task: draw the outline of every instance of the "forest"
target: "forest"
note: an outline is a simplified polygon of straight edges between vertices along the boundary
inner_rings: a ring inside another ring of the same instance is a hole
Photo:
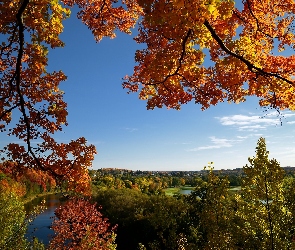
[[[228,175],[218,171],[214,171],[212,164],[199,174],[192,177],[180,172],[174,173],[175,177],[170,177],[151,174],[136,171],[131,175],[132,171],[113,169],[90,170],[92,196],[83,196],[67,192],[66,200],[64,204],[56,209],[53,223],[54,237],[50,240],[50,244],[46,246],[36,238],[33,242],[27,240],[25,236],[27,224],[33,219],[32,215],[26,215],[24,208],[25,197],[34,194],[40,194],[52,191],[57,192],[65,192],[67,186],[65,182],[62,190],[53,181],[40,173],[31,172],[16,181],[13,174],[6,171],[8,162],[1,165],[1,231],[1,249],[43,249],[190,249],[293,249],[295,245],[295,212],[294,208],[295,194],[295,180],[293,171],[284,171],[276,159],[269,159],[269,155],[264,138],[260,138],[257,143],[256,155],[248,159],[249,163],[242,168],[235,176],[239,179],[240,189],[232,191]],[[188,185],[193,187],[191,193],[186,195],[181,194],[169,195],[163,190],[168,187],[174,187],[178,185]],[[36,215],[40,212],[42,208],[36,208]]]
[[[295,112],[295,60],[294,56],[295,40],[295,4],[293,0],[170,0],[2,0],[0,5],[0,122],[1,143],[0,156],[0,249],[123,249],[168,249],[182,250],[187,249],[295,249],[295,181],[292,171],[286,172],[275,158],[270,160],[265,137],[258,138],[255,156],[250,156],[238,175],[230,175],[214,170],[211,161],[201,175],[186,176],[180,169],[179,175],[134,175],[119,171],[91,170],[97,150],[94,144],[90,143],[83,137],[63,141],[62,133],[68,125],[69,109],[61,84],[68,79],[62,70],[52,68],[50,55],[57,49],[66,49],[63,41],[64,23],[77,9],[77,17],[91,32],[95,41],[99,42],[104,38],[114,38],[121,32],[129,35],[134,28],[138,30],[133,40],[140,48],[135,52],[133,73],[122,78],[121,85],[127,93],[137,93],[139,98],[145,101],[147,109],[165,108],[179,110],[186,104],[194,102],[202,111],[225,102],[238,104],[254,98],[266,113],[274,110],[279,116],[283,110]],[[42,203],[29,213],[24,210],[24,204],[35,198],[50,193],[62,193],[65,204],[56,209],[51,227],[55,234],[47,245],[37,238],[30,242],[26,237],[27,226],[45,209]],[[192,191],[187,195],[168,192],[172,189],[186,188]],[[87,101],[77,96],[76,101],[81,103]],[[83,81],[78,88],[84,88]]]

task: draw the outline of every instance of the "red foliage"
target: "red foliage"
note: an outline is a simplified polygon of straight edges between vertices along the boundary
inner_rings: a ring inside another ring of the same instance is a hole
[[[4,161],[6,162],[0,163],[0,173],[3,173],[10,178],[19,183],[19,184],[24,186],[24,182],[28,181],[33,184],[35,183],[43,188],[43,191],[46,191],[48,186],[52,188],[56,187],[56,182],[52,176],[48,173],[38,169],[26,168],[23,167],[15,162],[8,161]]]
[[[26,193],[26,186],[21,183],[19,183],[10,179],[3,179],[1,180],[0,181],[0,191],[1,193],[5,193],[10,194],[8,193],[13,193],[20,197],[24,196]]]
[[[110,227],[110,225],[106,218],[103,218],[101,213],[97,210],[97,205],[91,203],[87,200],[80,198],[72,198],[65,204],[56,209],[55,213],[57,218],[53,222],[52,228],[55,232],[55,235],[53,239],[50,243],[50,248],[58,250],[61,249],[98,249],[102,250],[107,249],[112,249],[114,238],[114,233],[115,227]]]

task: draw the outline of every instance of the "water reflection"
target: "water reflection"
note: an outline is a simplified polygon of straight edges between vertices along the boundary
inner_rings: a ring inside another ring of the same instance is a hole
[[[50,229],[51,224],[53,219],[55,209],[63,203],[60,199],[61,195],[59,194],[50,194],[50,195],[39,197],[26,204],[25,207],[26,212],[28,213],[33,210],[34,207],[38,205],[45,199],[45,205],[47,208],[43,213],[39,214],[33,222],[28,227],[27,233],[26,234],[26,238],[32,241],[33,237],[39,238],[39,242],[40,241],[47,245],[49,242],[51,234],[52,236],[54,231]]]

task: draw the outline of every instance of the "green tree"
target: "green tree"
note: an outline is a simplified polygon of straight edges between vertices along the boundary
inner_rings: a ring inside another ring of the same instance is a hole
[[[289,213],[290,218],[288,230],[288,234],[294,241],[295,237],[295,205],[294,207],[295,201],[295,178],[290,176],[286,177],[285,177],[282,185],[283,187],[284,204],[286,208],[286,213]],[[293,248],[295,248],[295,246],[292,245]]]
[[[181,184],[180,177],[172,177],[172,186],[176,187],[181,186]]]
[[[192,194],[186,198],[191,207],[190,210],[190,217],[189,221],[191,225],[191,230],[194,231],[194,236],[197,242],[199,249],[234,249],[231,234],[231,221],[233,217],[233,212],[230,205],[231,201],[228,190],[229,188],[229,181],[225,178],[221,178],[213,173],[213,170],[210,166],[207,181],[203,181],[202,179],[196,179],[196,187]]]
[[[13,193],[8,193],[0,188],[0,249],[10,250],[19,249],[25,249],[28,245],[24,237],[27,227],[26,217],[23,204],[18,196]]]
[[[240,233],[239,237],[244,241],[244,246],[248,249],[290,249],[292,247],[292,236],[289,229],[292,217],[286,206],[283,188],[284,171],[280,166],[277,160],[268,158],[269,153],[266,149],[265,138],[259,138],[256,149],[256,156],[248,159],[249,165],[244,166],[244,172],[246,176],[242,180],[242,192],[241,196],[236,196],[238,203],[237,215],[242,219],[243,223],[241,227],[239,227]]]
[[[187,213],[188,206],[183,199],[176,199],[172,197],[168,196],[151,195],[147,201],[145,205],[143,214],[137,218],[147,221],[151,227],[151,231],[149,233],[152,237],[149,242],[144,245],[149,247],[148,249],[158,250],[165,249],[170,250],[179,249],[181,244],[186,250],[191,249],[196,249],[194,242],[188,242],[189,234],[188,225],[189,223]]]
[[[189,234],[189,223],[187,215],[187,205],[184,200],[171,197],[156,195],[147,195],[137,190],[129,189],[113,189],[111,190],[100,190],[95,198],[102,206],[104,215],[109,218],[111,224],[118,224],[117,236],[116,241],[118,250],[133,249],[137,249],[140,243],[148,249],[160,250],[163,249],[172,250],[177,249],[180,244],[184,245],[185,240],[190,239]],[[195,246],[187,249],[196,249],[194,242],[188,242],[186,248],[190,244]]]

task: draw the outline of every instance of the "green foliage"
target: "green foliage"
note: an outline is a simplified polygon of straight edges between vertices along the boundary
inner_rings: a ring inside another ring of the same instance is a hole
[[[34,238],[32,244],[31,242],[30,249],[33,250],[46,250],[46,249],[45,245],[36,238]]]
[[[116,239],[114,233],[107,238],[113,243],[109,245],[110,249],[126,250],[124,249],[168,250],[183,249],[188,250],[203,249],[238,250],[243,249],[280,250],[295,249],[294,239],[295,235],[295,179],[290,175],[286,176],[283,170],[275,159],[269,159],[264,138],[260,138],[257,144],[255,157],[249,158],[249,164],[243,168],[243,174],[238,177],[242,183],[241,190],[234,192],[230,191],[230,180],[222,174],[218,174],[211,166],[202,177],[192,177],[195,188],[191,195],[186,196],[180,195],[174,197],[163,195],[158,190],[164,186],[165,181],[173,183],[173,177],[168,177],[164,182],[164,177],[150,176],[125,176],[107,174],[98,176],[92,171],[92,178],[97,181],[93,183],[96,190],[95,201],[102,206],[102,214],[109,219],[110,225],[118,225]],[[23,236],[25,228],[24,217],[20,203],[16,196],[8,199],[9,195],[1,193],[1,208],[0,241],[2,245],[6,244],[4,249],[25,249],[28,245]],[[66,233],[84,236],[76,242],[83,245],[80,249],[89,249],[97,238],[93,236],[93,241],[88,241],[95,230],[88,230],[92,225],[88,224],[84,226],[80,222],[76,225],[69,223],[72,228],[64,231],[60,227],[61,237],[65,237]],[[63,226],[72,221],[80,221],[89,209],[74,209],[70,206],[63,209],[63,213],[69,214],[64,220]],[[44,250],[44,245],[35,240],[29,248],[37,250]],[[174,179],[178,181],[185,179],[184,175]],[[64,243],[72,241],[70,236]],[[85,223],[89,219],[90,215],[85,217]],[[2,175],[2,180],[7,180],[6,176]],[[16,214],[13,209],[18,209]],[[86,207],[92,207],[89,203]],[[10,216],[4,216],[7,212]],[[3,208],[12,210],[7,211]]]
[[[186,197],[187,202],[190,204],[190,208],[189,215],[190,213],[189,221],[192,226],[191,231],[194,227],[194,236],[199,249],[231,249],[231,223],[232,217],[231,202],[228,191],[229,187],[229,181],[225,178],[220,178],[212,172],[213,168],[210,168],[207,182],[201,179],[195,180],[199,182],[195,190],[191,195]]]
[[[261,138],[257,142],[256,155],[249,159],[249,164],[243,168],[243,176],[239,171],[235,178],[228,178],[223,174],[219,174],[210,167],[201,178],[196,177],[192,178],[196,189],[188,196],[178,196],[172,197],[157,195],[145,195],[143,189],[102,190],[98,192],[96,199],[103,206],[104,212],[113,224],[118,224],[118,235],[117,239],[118,249],[209,249],[222,249],[227,250],[250,249],[274,250],[295,249],[294,241],[295,233],[295,181],[293,177],[285,177],[284,171],[275,159],[268,159],[269,153],[266,149],[265,139]],[[144,187],[144,178],[134,178],[130,187]],[[234,192],[230,191],[230,183],[235,182],[242,183],[241,190]],[[172,184],[184,177],[170,178]]]
[[[269,153],[266,149],[265,139],[261,137],[258,141],[256,149],[256,156],[248,159],[250,165],[246,165],[244,168],[244,172],[247,176],[243,179],[242,188],[246,195],[245,197],[250,196],[252,200],[255,199],[256,201],[263,200],[267,202],[270,200],[278,200],[281,195],[282,189],[282,184],[284,176],[284,172],[277,161],[278,160],[273,159],[269,160],[268,157]]]
[[[23,182],[18,182],[10,177],[9,174],[0,173],[0,184],[0,249],[6,249],[4,250],[15,249],[20,250],[24,249],[45,250],[45,246],[36,239],[32,242],[28,242],[25,237],[26,232],[28,223],[32,221],[44,208],[44,204],[40,206],[35,207],[30,213],[31,214],[26,214],[24,207],[23,198],[22,196],[25,194],[26,189]]]
[[[102,205],[104,215],[109,218],[110,222],[113,224],[118,224],[117,235],[116,241],[118,249],[138,249],[138,247],[149,249],[163,249],[172,250],[177,249],[182,238],[186,238],[187,228],[187,206],[183,199],[178,199],[166,196],[152,195],[144,194],[137,190],[127,189],[114,189],[110,190],[100,190],[95,198],[98,203]],[[196,248],[187,248],[191,250]]]
[[[27,243],[24,237],[26,231],[26,227],[25,214],[23,204],[20,200],[15,194],[11,193],[6,193],[2,190],[0,190],[0,245],[0,249],[10,250],[21,249],[19,250],[27,248]]]
[[[274,159],[269,160],[268,157],[269,153],[266,149],[265,138],[259,138],[256,149],[256,156],[252,158],[249,158],[249,165],[244,166],[244,171],[247,176],[243,179],[242,188],[242,197],[237,197],[239,204],[239,216],[243,218],[244,225],[242,230],[245,241],[250,245],[246,247],[254,247],[262,249],[286,249],[291,248],[293,235],[289,231],[290,221],[292,218],[290,211],[286,205],[283,188],[284,172],[277,161]]]
[[[210,169],[208,174],[206,180],[196,179],[196,190],[190,195],[185,198],[190,205],[188,222],[195,231],[195,238],[198,249],[266,249],[277,250],[288,249],[295,249],[294,240],[294,221],[295,182],[292,177],[284,178],[284,171],[275,159],[269,160],[264,138],[260,138],[257,144],[256,152],[256,156],[249,159],[249,165],[244,166],[244,175],[242,178],[242,186],[241,191],[234,193],[228,191],[229,185],[229,181],[225,178],[218,176]]]

